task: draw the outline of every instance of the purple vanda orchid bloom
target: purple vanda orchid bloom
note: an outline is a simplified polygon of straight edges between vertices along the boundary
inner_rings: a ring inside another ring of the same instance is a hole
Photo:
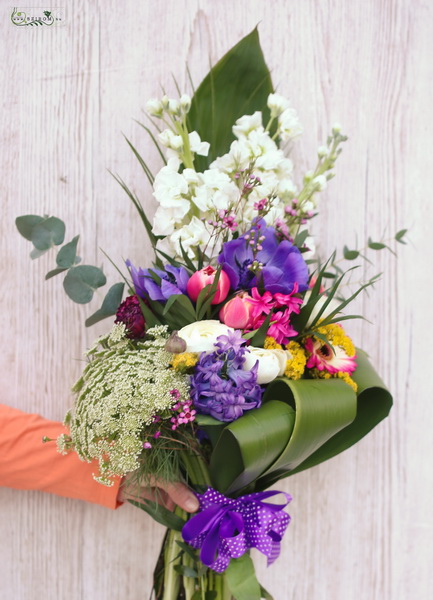
[[[133,282],[137,295],[144,299],[149,298],[154,301],[166,302],[170,296],[175,295],[185,294],[187,283],[190,277],[187,271],[182,267],[175,267],[171,265],[166,265],[163,270],[157,268],[150,270],[162,279],[159,285],[150,274],[149,269],[136,268],[128,259],[126,264],[130,271]]]
[[[218,259],[229,277],[232,289],[237,290],[247,290],[262,284],[265,290],[273,294],[278,293],[289,294],[293,289],[293,285],[297,282],[300,293],[308,289],[308,268],[298,248],[287,240],[279,241],[275,233],[275,229],[271,227],[266,227],[263,220],[255,226],[255,230],[260,229],[260,235],[264,237],[260,244],[260,248],[254,253],[248,236],[249,232],[238,238],[225,243]],[[250,268],[255,260],[262,264],[258,275]]]

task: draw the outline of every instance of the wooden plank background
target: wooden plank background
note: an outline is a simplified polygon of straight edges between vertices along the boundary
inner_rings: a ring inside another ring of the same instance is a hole
[[[433,470],[430,463],[433,409],[427,341],[430,324],[431,260],[433,249],[431,195],[433,188],[432,144],[433,140],[433,3],[429,0],[224,0],[64,1],[66,19],[64,27],[15,27],[10,23],[11,3],[0,0],[1,139],[0,182],[1,197],[1,402],[61,420],[71,401],[70,386],[80,372],[82,352],[106,324],[85,331],[83,321],[99,304],[78,308],[62,293],[61,278],[42,281],[55,259],[52,255],[31,263],[28,257],[30,247],[15,231],[14,217],[27,213],[52,213],[66,220],[68,239],[81,232],[80,253],[89,263],[103,264],[111,283],[117,278],[98,248],[104,248],[118,264],[126,257],[145,265],[148,245],[130,205],[106,169],[117,172],[141,194],[151,212],[154,208],[151,192],[122,137],[122,131],[137,145],[156,170],[159,162],[136,123],[148,98],[160,95],[161,87],[174,94],[173,72],[182,89],[187,89],[186,62],[196,85],[218,58],[258,24],[262,46],[279,92],[291,98],[304,124],[305,134],[294,150],[298,176],[315,163],[315,151],[335,121],[341,122],[350,138],[338,163],[337,175],[321,198],[321,214],[314,226],[324,254],[337,247],[393,234],[398,228],[410,227],[410,245],[398,248],[398,259],[385,251],[374,256],[376,270],[384,273],[375,293],[364,296],[357,306],[373,324],[358,321],[350,327],[357,343],[368,351],[396,398],[392,416],[354,448],[327,463],[285,481],[280,487],[293,494],[292,522],[284,540],[281,558],[270,570],[258,556],[260,579],[279,600],[425,600],[431,596]],[[162,529],[130,506],[115,511],[36,493],[0,489],[0,600],[140,600],[146,598]]]

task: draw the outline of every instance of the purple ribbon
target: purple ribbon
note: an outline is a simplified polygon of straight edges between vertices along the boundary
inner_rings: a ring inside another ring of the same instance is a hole
[[[274,562],[280,553],[280,543],[291,517],[283,510],[292,499],[290,495],[283,492],[271,491],[250,494],[234,499],[226,497],[212,488],[208,488],[204,495],[196,494],[200,504],[200,512],[193,516],[184,526],[182,530],[183,539],[194,548],[201,548],[200,558],[203,563],[213,570],[220,573],[226,570],[231,558],[237,558],[241,556],[250,548],[256,548],[268,557],[268,566]],[[262,501],[281,493],[285,498],[285,502],[281,504],[266,503]]]

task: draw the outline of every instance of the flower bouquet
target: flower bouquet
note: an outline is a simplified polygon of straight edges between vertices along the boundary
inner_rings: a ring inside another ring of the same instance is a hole
[[[300,189],[293,183],[293,165],[286,152],[292,141],[303,132],[296,113],[285,98],[275,94],[255,30],[228,52],[212,69],[193,95],[149,101],[147,108],[154,129],[143,126],[165,163],[155,177],[135,147],[129,144],[151,184],[158,206],[152,223],[136,194],[117,178],[138,211],[155,254],[153,264],[136,266],[127,260],[128,277],[110,288],[99,310],[86,320],[87,325],[116,314],[114,326],[87,351],[88,363],[74,389],[77,400],[65,420],[71,431],[57,440],[61,452],[75,451],[82,460],[99,462],[98,482],[110,486],[114,477],[125,476],[139,484],[184,480],[196,491],[201,510],[190,518],[178,508],[172,513],[159,504],[137,498],[134,503],[168,528],[154,575],[154,592],[157,599],[217,600],[272,598],[257,582],[249,550],[255,548],[267,556],[269,565],[277,558],[290,517],[285,511],[290,495],[270,489],[278,480],[323,462],[353,445],[388,415],[393,400],[362,350],[356,348],[340,323],[355,316],[342,313],[351,301],[377,278],[368,279],[346,298],[342,296],[342,280],[349,275],[341,270],[334,253],[324,264],[314,255],[314,242],[307,229],[317,210],[317,196],[328,184],[345,138],[335,125],[325,145],[319,148],[317,167],[304,175]],[[75,302],[86,303],[106,280],[100,268],[79,264],[77,253],[78,236],[63,246],[65,226],[59,218],[28,215],[17,218],[18,230],[34,244],[33,258],[57,245],[56,267],[46,278],[64,273],[64,290]],[[361,256],[361,250],[344,247],[343,258],[350,261]],[[369,240],[367,245],[372,251],[386,248],[385,242]],[[404,229],[394,237],[403,243]],[[125,282],[130,294],[122,301]]]

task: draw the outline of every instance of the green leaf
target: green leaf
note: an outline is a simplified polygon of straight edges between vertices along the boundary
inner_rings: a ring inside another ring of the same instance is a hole
[[[86,327],[91,326],[100,321],[115,314],[122,300],[125,283],[119,282],[110,287],[106,295],[100,308],[94,313],[86,319],[85,323]]]
[[[55,276],[68,270],[67,268],[57,268],[55,269],[50,271],[46,274],[45,279],[46,280],[47,280]]]
[[[188,566],[182,565],[175,565],[174,568],[175,571],[185,577],[196,578],[198,575],[196,571],[192,568]]]
[[[297,235],[294,241],[294,245],[298,247],[298,248],[302,248],[309,234],[308,230],[304,230],[297,234]]]
[[[83,304],[90,302],[96,289],[106,284],[106,278],[102,270],[97,267],[88,265],[81,265],[69,269],[69,270],[63,282],[64,289],[68,296],[76,303]]]
[[[256,577],[254,565],[250,556],[247,553],[239,558],[231,559],[230,563],[225,573],[227,579],[227,583],[231,593],[237,600],[261,600],[262,595],[260,585]]]
[[[257,347],[263,347],[264,341],[265,341],[267,332],[270,324],[273,312],[272,310],[267,316],[265,320],[260,327],[254,334],[251,338],[251,345]]]
[[[406,234],[408,230],[407,229],[403,229],[399,231],[398,231],[395,236],[395,240],[400,243],[405,244],[407,243],[403,240],[403,239]]]
[[[50,248],[54,245],[58,245],[63,244],[65,232],[65,225],[63,221],[55,217],[49,217],[37,223],[32,229],[31,236],[31,241],[38,250],[46,250]]]
[[[268,95],[273,92],[273,88],[269,71],[260,46],[258,32],[256,28],[236,45],[214,66],[195,92],[188,116],[189,131],[197,131],[202,140],[210,143],[209,157],[195,157],[195,166],[197,171],[203,171],[217,156],[221,156],[227,152],[231,143],[235,138],[232,131],[232,126],[239,117],[252,114],[256,111],[263,111],[263,120],[265,125],[269,119],[270,115],[267,105]]]
[[[260,584],[261,596],[264,600],[274,600],[272,595],[261,585]]]
[[[72,239],[72,241],[64,245],[59,251],[56,258],[56,262],[58,267],[67,269],[71,267],[75,264],[76,260],[76,255],[77,245],[79,238],[79,234]]]
[[[368,246],[370,249],[377,250],[381,250],[387,247],[386,245],[380,242],[373,242],[371,238],[369,238],[368,241]]]
[[[194,307],[190,299],[186,295],[182,294],[173,294],[168,300],[164,308],[163,313],[165,315],[171,312],[172,307],[177,309],[178,312],[182,319],[188,321],[186,324],[192,323],[196,320],[195,311]]]
[[[176,544],[186,553],[195,561],[197,560],[197,555],[195,550],[190,546],[184,542],[178,541],[180,540],[176,540]]]
[[[15,223],[17,228],[19,232],[23,237],[29,241],[33,240],[32,239],[32,233],[35,226],[41,222],[45,220],[46,217],[42,217],[37,215],[24,215],[16,218]]]
[[[343,251],[343,255],[346,260],[354,260],[359,257],[359,253],[360,254],[358,250],[349,250],[349,249],[345,244]]]
[[[181,531],[186,522],[176,514],[162,506],[154,502],[144,499],[140,502],[128,499],[128,502],[146,512],[156,521],[164,526],[177,531]]]

